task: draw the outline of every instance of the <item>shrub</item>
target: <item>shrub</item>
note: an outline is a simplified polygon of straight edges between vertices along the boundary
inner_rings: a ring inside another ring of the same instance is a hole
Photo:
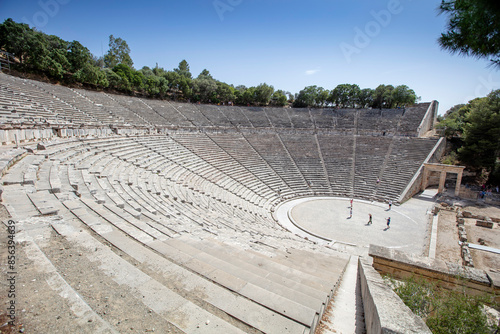
[[[445,290],[437,287],[433,284],[421,278],[411,277],[400,282],[390,279],[395,291],[405,304],[416,314],[425,320],[427,325],[432,332],[436,334],[446,334],[450,333],[463,334],[483,334],[498,333],[500,329],[499,325],[492,325],[488,323],[488,318],[484,311],[484,304],[488,302],[487,297],[469,296],[464,291],[460,292]]]

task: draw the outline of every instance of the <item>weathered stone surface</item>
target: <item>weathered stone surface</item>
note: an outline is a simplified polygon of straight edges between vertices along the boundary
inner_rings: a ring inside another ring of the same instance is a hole
[[[485,272],[476,268],[466,267],[437,259],[432,259],[402,252],[397,250],[379,246],[370,245],[369,253],[374,259],[374,266],[377,270],[393,274],[398,277],[408,277],[412,275],[420,275],[429,279],[437,280],[441,284],[451,289],[458,284],[462,284],[462,280],[468,281],[465,286],[475,293],[480,293],[480,291],[491,291],[491,284]],[[495,286],[495,289],[500,290],[500,286]]]
[[[365,322],[367,333],[431,333],[431,332],[420,317],[416,316],[401,300],[396,294],[384,281],[376,270],[369,264],[365,263],[360,258],[359,265],[359,269],[364,312],[365,314]]]
[[[47,145],[46,144],[48,143],[41,142],[39,144],[38,142],[37,149],[38,150],[45,150],[47,149]]]
[[[495,270],[491,269],[487,271],[487,275],[490,280],[491,281],[493,286],[500,286],[500,272],[499,270]]]
[[[493,227],[493,223],[490,218],[490,221],[484,220],[476,220],[476,226],[484,227],[487,228],[492,229]]]

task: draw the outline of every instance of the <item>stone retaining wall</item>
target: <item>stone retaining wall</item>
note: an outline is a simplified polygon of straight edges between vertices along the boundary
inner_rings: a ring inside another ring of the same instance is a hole
[[[438,110],[439,103],[437,101],[433,100],[430,105],[422,121],[417,130],[418,134],[418,137],[421,137],[426,133],[434,128],[434,124],[436,123]]]
[[[367,334],[377,333],[428,333],[432,333],[421,318],[417,316],[408,308],[391,288],[371,265],[360,258],[358,263],[365,320]]]
[[[464,287],[468,293],[472,295],[476,295],[495,294],[495,301],[500,302],[500,281],[499,277],[494,277],[485,271],[470,267],[466,267],[436,259],[426,258],[379,246],[370,245],[369,254],[373,259],[373,266],[380,274],[389,274],[397,279],[408,278],[412,276],[419,276],[434,282],[439,286],[451,290],[461,291]]]
[[[446,146],[446,141],[444,137],[442,137],[435,146],[424,161],[406,188],[402,193],[397,202],[402,203],[408,200],[421,191],[423,178],[424,163],[431,163],[438,162],[443,154]]]

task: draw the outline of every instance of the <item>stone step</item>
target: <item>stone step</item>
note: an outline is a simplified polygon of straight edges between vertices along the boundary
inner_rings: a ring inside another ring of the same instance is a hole
[[[48,293],[53,290],[53,302],[56,303],[66,304],[74,312],[76,316],[74,320],[65,325],[66,330],[70,329],[75,332],[112,333],[119,333],[116,329],[103,319],[100,315],[96,313],[82,297],[65,279],[58,271],[57,269],[36,243],[37,237],[40,233],[33,229],[33,227],[27,228],[22,228],[23,224],[21,222],[18,226],[19,231],[16,236],[16,241],[22,243],[28,259],[32,261],[37,270],[45,275],[45,280],[48,285]],[[44,314],[42,310],[38,310],[37,312]]]
[[[14,164],[7,170],[7,174],[2,177],[2,184],[5,185],[20,184],[24,184],[24,174],[28,169],[29,166],[35,161],[36,157],[35,155],[28,155],[18,161]]]
[[[48,191],[40,191],[33,193],[28,193],[28,196],[33,204],[43,216],[48,215],[58,215],[58,209],[52,205],[53,198]]]
[[[2,201],[11,215],[14,216],[19,217],[19,219],[27,219],[31,217],[40,215],[40,213],[27,195],[25,187],[18,185],[10,185],[4,187],[4,194],[2,194]],[[31,189],[32,193],[36,191],[35,189]]]
[[[213,283],[186,269],[173,263],[154,252],[138,244],[122,234],[116,233],[110,233],[102,235],[109,242],[139,262],[146,265],[152,270],[159,272],[162,277],[158,279],[168,286],[174,284],[177,288],[182,290],[189,294],[194,294],[196,299],[201,299],[244,323],[265,333],[303,333],[306,327],[271,310],[253,302],[246,298],[233,293],[221,286]],[[60,232],[60,228],[55,228]]]
[[[133,225],[112,213],[106,209],[96,203],[92,200],[82,197],[81,201],[100,218],[110,223],[117,228],[124,232],[128,234],[135,239],[145,244],[149,243],[150,241],[155,240],[153,236],[145,232],[140,228]]]
[[[326,282],[331,280],[332,275],[339,275],[349,259],[349,255],[337,252],[335,257],[322,254],[318,252],[311,252],[292,248],[288,248],[285,252],[276,250],[274,255],[270,259],[275,262],[288,266],[297,270],[306,272]],[[250,249],[249,252],[256,254],[260,254]]]
[[[232,256],[239,260],[253,266],[251,270],[263,271],[265,275],[272,277],[275,279],[285,278],[289,285],[298,283],[307,287],[311,288],[310,293],[315,295],[320,299],[326,297],[324,293],[329,294],[332,290],[336,280],[334,276],[328,281],[300,270],[298,270],[274,261],[269,261],[269,258],[259,253],[254,253],[234,247],[225,243],[224,244],[212,239],[204,239],[203,243],[197,242],[185,236],[179,238],[195,247],[199,248],[208,253],[215,252],[215,254],[224,254],[230,261]]]
[[[166,257],[231,290],[256,302],[280,314],[309,327],[317,316],[317,311],[311,308],[289,299],[279,294],[280,290],[273,291],[247,281],[216,266],[218,265],[223,267],[228,264],[220,260],[206,256],[201,256],[202,252],[198,251],[201,259],[199,259],[178,249],[178,248],[159,241],[153,241],[147,245]],[[256,283],[260,280],[255,279]],[[261,285],[265,285],[261,281]],[[235,271],[238,271],[236,267]]]
[[[85,249],[101,262],[100,267],[112,280],[125,287],[142,303],[149,309],[160,315],[165,319],[186,333],[244,333],[244,332],[186,299],[143,272],[116,254],[108,247],[104,246],[84,231],[64,223],[52,223],[53,227],[62,235]],[[100,235],[104,237],[114,235],[116,240],[119,235],[118,231],[109,231]]]

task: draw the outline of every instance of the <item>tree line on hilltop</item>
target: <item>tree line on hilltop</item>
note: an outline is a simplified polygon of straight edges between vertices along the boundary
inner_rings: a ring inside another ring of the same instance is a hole
[[[157,66],[153,68],[145,66],[138,70],[134,69],[129,47],[125,40],[109,36],[109,51],[102,57],[96,57],[78,41],[67,42],[54,35],[49,35],[31,28],[26,24],[16,22],[9,18],[0,25],[0,49],[13,55],[15,60],[14,67],[19,71],[39,74],[66,84],[78,83],[97,89],[106,89],[119,91],[124,93],[163,99],[168,98],[185,101],[207,103],[230,103],[241,105],[312,107],[326,107],[331,106],[345,108],[396,108],[414,104],[418,99],[414,91],[404,84],[396,87],[389,85],[380,85],[374,89],[369,88],[361,89],[357,84],[341,84],[331,90],[315,86],[309,86],[295,94],[277,89],[265,83],[252,87],[230,85],[213,78],[209,71],[205,69],[195,79],[191,73],[187,60],[182,60],[177,67],[169,71]]]

